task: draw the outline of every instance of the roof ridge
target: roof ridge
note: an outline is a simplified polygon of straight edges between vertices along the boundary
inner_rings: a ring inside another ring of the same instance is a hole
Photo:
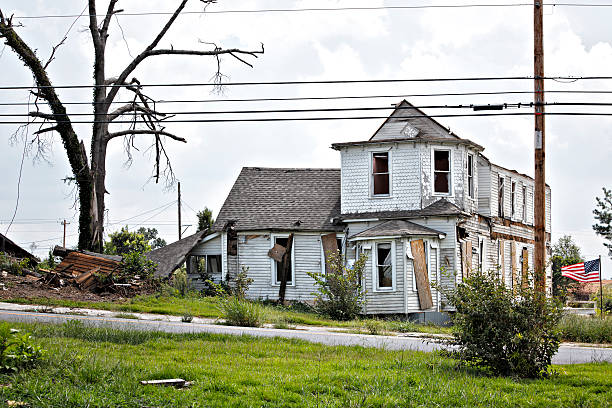
[[[338,171],[342,169],[340,167],[334,168],[328,167],[330,168],[301,167],[293,167],[295,168],[287,167],[274,167],[252,166],[243,166],[242,169],[257,170],[280,170],[303,171],[310,171],[314,170],[327,171]]]

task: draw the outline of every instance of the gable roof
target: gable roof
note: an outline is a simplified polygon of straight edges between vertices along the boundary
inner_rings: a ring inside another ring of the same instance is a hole
[[[458,216],[469,215],[456,205],[444,198],[443,198],[422,209],[414,210],[405,210],[387,211],[371,212],[349,213],[341,214],[339,218],[343,220],[387,219],[394,219],[417,218],[436,216]]]
[[[148,259],[157,264],[157,267],[154,276],[158,278],[162,277],[167,277],[184,263],[188,254],[198,243],[203,237],[210,233],[210,230],[206,229],[195,233],[182,239],[147,253],[145,255]]]
[[[332,144],[332,148],[336,149],[347,146],[406,141],[415,142],[425,142],[444,143],[461,144],[468,145],[480,151],[484,150],[484,148],[471,140],[462,138],[451,132],[441,124],[407,101],[405,100],[396,105],[395,110],[383,123],[370,139],[366,141],[361,141]],[[403,134],[403,130],[409,124],[420,132],[414,137],[409,137]]]
[[[382,223],[349,237],[349,239],[370,238],[377,237],[406,236],[436,236],[434,237],[446,236],[445,233],[405,220],[390,220]]]
[[[333,225],[331,219],[340,215],[340,169],[286,168],[274,168],[244,167],[236,180],[221,209],[213,226],[213,231],[221,231],[230,222],[234,222],[234,227],[237,231],[260,230],[312,231],[335,231],[342,230],[341,226]]]

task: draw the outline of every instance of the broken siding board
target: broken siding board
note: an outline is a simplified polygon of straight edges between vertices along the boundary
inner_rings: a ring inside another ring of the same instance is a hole
[[[425,249],[423,240],[415,240],[410,242],[413,257],[414,267],[417,286],[417,290],[419,299],[420,309],[424,311],[433,307],[433,301],[429,283],[427,265],[425,257]]]
[[[472,245],[472,241],[468,241],[464,244],[466,244],[465,249],[466,272],[465,278],[469,278],[470,275],[472,271],[472,262],[473,258]]]

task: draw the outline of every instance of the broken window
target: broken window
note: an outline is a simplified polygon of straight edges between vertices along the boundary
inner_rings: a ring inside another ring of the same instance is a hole
[[[388,153],[373,153],[372,156],[373,160],[372,169],[372,173],[373,195],[377,196],[380,195],[390,195],[390,184],[389,161]]]
[[[505,193],[504,182],[504,178],[503,176],[499,176],[498,189],[498,216],[500,217],[504,217],[504,197]]]
[[[377,267],[377,284],[379,289],[392,288],[393,286],[393,271],[392,258],[391,243],[380,243],[376,245]]]
[[[282,280],[282,267],[281,262],[275,260],[274,263],[275,271],[274,275],[275,279],[275,284],[280,285]],[[292,254],[288,257],[289,263],[288,269],[287,284],[290,285],[293,283],[293,271],[292,258]],[[288,244],[288,237],[274,237],[274,243],[282,246],[286,248]],[[293,246],[292,249],[293,252]]]
[[[516,199],[516,182],[512,181],[511,186],[511,216],[513,219],[516,215],[516,203],[515,205]]]
[[[450,186],[451,175],[450,168],[450,150],[434,150],[434,193],[450,194],[451,191]]]
[[[467,161],[467,169],[468,189],[468,193],[470,198],[474,198],[475,197],[474,174],[474,157],[472,154],[468,154]]]
[[[527,221],[527,188],[524,184],[522,187],[522,219],[525,224]]]

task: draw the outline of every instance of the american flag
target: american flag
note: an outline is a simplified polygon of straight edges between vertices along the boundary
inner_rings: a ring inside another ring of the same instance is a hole
[[[599,259],[590,261],[561,267],[562,276],[575,280],[579,282],[598,282],[600,279],[600,263]]]

